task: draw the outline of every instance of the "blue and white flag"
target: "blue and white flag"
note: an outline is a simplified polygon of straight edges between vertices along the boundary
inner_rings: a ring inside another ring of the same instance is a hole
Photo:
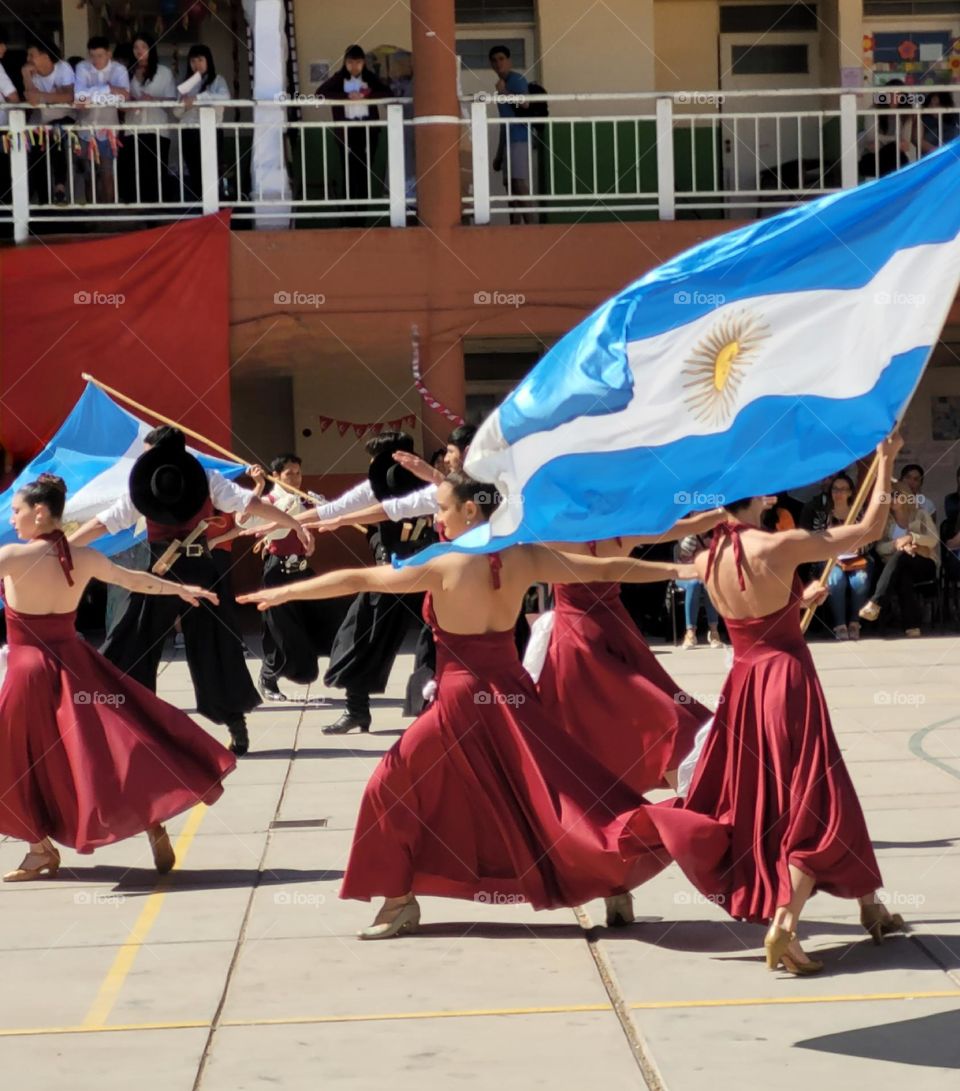
[[[794,208],[703,243],[652,271],[611,299],[557,343],[480,428],[464,465],[473,478],[495,484],[505,499],[489,522],[456,541],[418,553],[413,564],[445,550],[487,552],[517,543],[578,541],[661,532],[692,510],[807,485],[865,455],[889,433],[915,389],[960,285],[960,140],[881,180]]]
[[[143,451],[143,437],[155,426],[141,420],[120,406],[95,385],[89,382],[83,394],[56,434],[0,497],[0,545],[18,541],[10,522],[12,500],[18,490],[44,472],[59,475],[67,484],[67,500],[63,518],[64,524],[80,524],[94,517],[127,492],[129,475],[135,461]],[[143,525],[98,539],[93,547],[110,556],[128,548],[146,535]],[[227,477],[236,478],[245,467],[190,450],[207,469],[216,469]]]

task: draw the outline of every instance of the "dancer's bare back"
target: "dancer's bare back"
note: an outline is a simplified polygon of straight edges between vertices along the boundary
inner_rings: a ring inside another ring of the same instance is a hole
[[[75,611],[89,581],[93,578],[131,590],[146,593],[177,593],[192,603],[203,597],[215,601],[215,596],[196,588],[180,588],[149,573],[132,571],[116,565],[96,550],[74,546],[70,548],[73,585],[68,583],[54,543],[46,540],[34,540],[29,542],[0,547],[0,577],[4,582],[4,598],[11,608],[20,613],[38,615]]]

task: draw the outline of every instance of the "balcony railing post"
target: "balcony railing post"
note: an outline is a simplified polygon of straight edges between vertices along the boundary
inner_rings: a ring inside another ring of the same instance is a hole
[[[390,221],[391,227],[406,227],[406,175],[403,106],[399,104],[387,105],[388,179]]]
[[[857,95],[853,93],[842,93],[840,97],[840,134],[841,156],[841,188],[846,189],[856,188],[858,181],[857,114]]]
[[[658,214],[660,220],[675,220],[675,180],[673,134],[673,100],[669,97],[659,97],[656,103],[656,144],[658,187]]]
[[[201,106],[199,110],[200,124],[201,178],[202,190],[202,207],[204,215],[215,214],[220,209],[220,187],[219,166],[217,150],[217,132],[216,109],[212,106]]]
[[[482,101],[474,101],[471,105],[472,179],[474,216],[474,223],[478,225],[490,223],[490,189],[489,166],[488,129],[486,103]]]
[[[28,155],[26,135],[26,112],[20,109],[11,109],[9,113],[10,144],[11,198],[14,241],[18,243],[26,241],[29,235],[29,198]]]

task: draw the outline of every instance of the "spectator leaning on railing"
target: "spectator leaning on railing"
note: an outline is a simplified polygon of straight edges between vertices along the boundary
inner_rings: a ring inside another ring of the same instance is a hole
[[[508,194],[524,197],[530,195],[530,124],[514,122],[499,126],[499,140],[493,163],[493,171],[503,171],[504,186]],[[511,55],[508,46],[496,45],[489,52],[490,64],[497,76],[496,91],[502,95],[526,95],[530,88],[525,77],[512,69]],[[536,222],[536,216],[525,207],[525,202],[515,202],[510,217],[512,223]],[[499,116],[506,119],[515,119],[521,116],[518,105],[499,101],[497,105]]]
[[[81,112],[79,130],[82,152],[91,164],[88,180],[88,201],[102,203],[112,203],[116,200],[113,165],[117,155],[119,116],[117,103],[130,98],[129,79],[126,67],[112,58],[110,43],[105,37],[93,36],[87,43],[88,59],[78,65],[75,78],[75,106]]]
[[[7,47],[7,36],[4,29],[0,27],[0,102],[20,102],[20,97],[3,63]],[[9,205],[11,201],[11,183],[10,156],[0,149],[0,205]],[[0,130],[6,130],[8,123],[8,113],[6,109],[0,108]]]
[[[30,145],[28,170],[29,184],[39,204],[64,204],[67,200],[66,186],[70,151],[69,132],[63,128],[74,124],[75,74],[73,68],[56,54],[44,41],[36,39],[27,48],[27,62],[22,69],[25,100],[34,107],[46,106],[51,108],[32,110],[28,124],[42,130],[42,138]]]
[[[379,107],[366,105],[365,99],[382,99],[392,97],[392,91],[366,64],[366,56],[361,46],[354,44],[346,50],[342,67],[316,89],[319,98],[332,102],[332,119],[339,122],[376,121],[380,118]],[[374,165],[381,132],[377,126],[346,125],[333,131],[337,145],[345,190],[344,197],[348,200],[365,199],[380,195],[372,189],[382,190],[384,181],[375,175]],[[377,184],[375,188],[370,185],[375,177]]]
[[[941,146],[960,136],[960,116],[957,112],[945,113],[937,113],[925,113],[921,115],[921,145],[923,154],[927,154],[936,150]],[[952,93],[945,89],[935,88],[924,93],[924,108],[954,111],[955,105]]]
[[[931,516],[918,502],[918,497],[898,483],[893,499],[884,539],[877,544],[876,551],[885,564],[871,599],[860,611],[860,617],[874,621],[895,595],[899,604],[902,622],[907,637],[920,637],[921,605],[916,586],[937,578],[939,567],[939,540],[936,527]]]
[[[217,73],[211,50],[206,45],[193,45],[188,52],[188,72],[185,80],[179,87],[180,105],[173,110],[181,121],[183,128],[181,134],[181,169],[184,174],[184,189],[187,200],[202,201],[202,180],[199,106],[230,100],[230,91],[225,79]],[[224,107],[216,107],[218,179],[223,177],[222,153],[223,147],[222,125],[224,113]]]
[[[918,115],[904,112],[908,104],[906,97],[896,92],[885,90],[877,95],[874,106],[881,111],[876,117],[869,118],[858,142],[858,148],[861,153],[859,164],[859,174],[861,178],[882,177],[918,159]],[[884,88],[904,86],[901,80],[890,80]]]
[[[170,110],[162,107],[130,108],[125,112],[125,120],[129,125],[149,127],[131,131],[132,143],[135,148],[137,195],[141,203],[155,203],[163,197],[163,185],[168,176],[168,166],[171,141]],[[130,74],[131,99],[140,102],[174,102],[177,97],[176,81],[170,68],[159,63],[155,42],[143,32],[134,37],[132,45],[134,64]]]

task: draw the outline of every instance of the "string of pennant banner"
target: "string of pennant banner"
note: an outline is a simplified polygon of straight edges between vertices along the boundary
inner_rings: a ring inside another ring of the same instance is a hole
[[[318,417],[321,433],[326,432],[330,427],[335,425],[340,436],[344,436],[351,430],[357,438],[361,438],[368,432],[377,435],[386,428],[395,431],[407,427],[413,428],[416,424],[416,414],[408,414],[401,417],[383,422],[355,422],[322,416]]]
[[[401,417],[383,422],[356,422],[323,416],[318,417],[321,433],[326,432],[331,426],[335,425],[341,438],[351,430],[357,439],[361,438],[368,432],[378,434],[385,428],[397,430],[407,426],[413,428],[416,424],[416,414],[407,414]],[[411,368],[415,387],[426,404],[456,425],[464,423],[464,418],[447,407],[434,397],[423,381],[420,363],[419,348],[419,332],[417,326],[412,326],[412,349]]]

